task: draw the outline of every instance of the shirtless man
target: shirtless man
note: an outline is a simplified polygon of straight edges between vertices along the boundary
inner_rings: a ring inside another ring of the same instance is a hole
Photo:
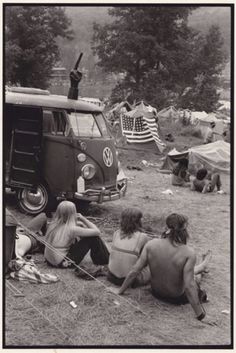
[[[177,304],[183,304],[190,303],[195,313],[198,320],[202,320],[206,314],[201,302],[206,300],[206,293],[204,299],[204,292],[200,289],[197,276],[201,276],[201,273],[207,270],[207,265],[210,255],[210,251],[205,255],[202,263],[196,266],[196,256],[193,250],[186,244],[189,236],[186,228],[188,219],[184,216],[176,214],[172,214],[167,217],[166,223],[169,229],[163,235],[163,239],[154,239],[149,241],[145,246],[140,257],[127,276],[124,282],[117,293],[122,295],[131,284],[138,274],[145,266],[149,265],[151,274],[151,286],[153,295],[158,298]]]

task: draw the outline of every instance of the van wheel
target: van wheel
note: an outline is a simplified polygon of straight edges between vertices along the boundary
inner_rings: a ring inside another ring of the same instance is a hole
[[[37,188],[37,189],[36,193],[34,193],[29,189],[27,188],[19,189],[17,193],[18,205],[21,211],[28,214],[33,215],[39,214],[41,212],[45,211],[49,204],[49,193],[47,189],[43,184],[39,184]]]

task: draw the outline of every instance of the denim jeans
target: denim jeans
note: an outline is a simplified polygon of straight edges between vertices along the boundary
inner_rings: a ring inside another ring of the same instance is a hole
[[[78,241],[77,241],[72,245],[68,254],[68,257],[72,260],[77,264],[79,264],[90,250],[90,255],[92,260],[95,265],[104,265],[108,264],[109,258],[109,252],[105,244],[102,239],[98,236],[94,236],[92,237],[85,237]]]

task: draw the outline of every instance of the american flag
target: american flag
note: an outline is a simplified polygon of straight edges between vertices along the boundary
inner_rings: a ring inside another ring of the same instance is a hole
[[[163,151],[166,145],[163,143],[159,137],[158,132],[158,126],[154,117],[152,118],[148,118],[144,116],[136,117],[131,117],[123,114],[122,119],[122,130],[124,135],[126,136],[127,142],[132,143],[144,143],[148,142],[155,141],[158,147],[161,152]]]

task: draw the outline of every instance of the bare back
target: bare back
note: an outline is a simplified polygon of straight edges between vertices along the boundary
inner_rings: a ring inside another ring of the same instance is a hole
[[[161,296],[169,297],[173,297],[180,296],[184,291],[184,285],[183,272],[186,262],[191,255],[192,257],[193,251],[186,245],[172,245],[168,238],[164,239],[156,239],[149,242],[147,248],[147,258],[151,273],[151,285],[153,290]]]

